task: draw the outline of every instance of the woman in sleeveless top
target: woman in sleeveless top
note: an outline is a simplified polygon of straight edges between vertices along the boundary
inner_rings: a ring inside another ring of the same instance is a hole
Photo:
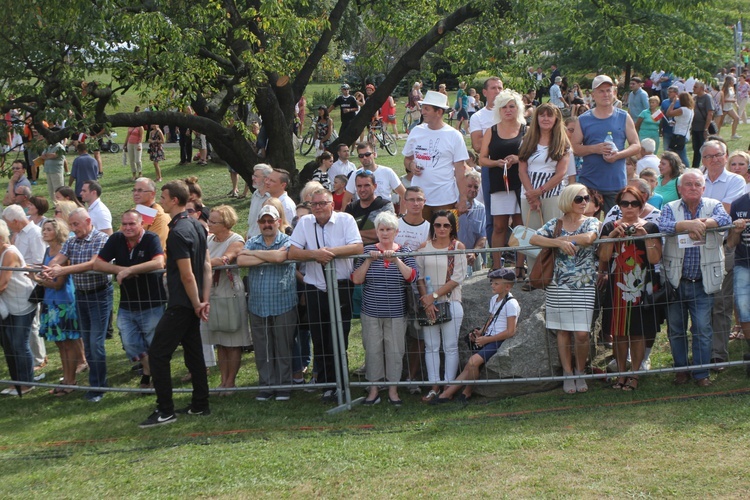
[[[490,212],[493,217],[492,247],[503,247],[507,245],[509,221],[516,225],[522,224],[520,209],[520,191],[522,186],[519,175],[518,155],[525,130],[524,107],[521,95],[511,90],[505,90],[498,95],[494,104],[495,119],[498,123],[486,131],[483,138],[479,162],[482,167],[489,169],[491,197]],[[492,264],[493,270],[501,267],[501,254],[493,254]],[[519,276],[519,270],[523,265],[523,257],[519,255],[516,262],[516,275]]]
[[[238,329],[234,331],[219,331],[211,330],[210,323],[201,323],[203,344],[214,344],[218,346],[218,361],[221,377],[220,388],[235,388],[235,380],[240,367],[242,347],[252,344],[246,307],[239,307],[240,320]],[[232,207],[224,205],[212,208],[207,221],[211,232],[206,243],[211,256],[212,267],[232,264],[240,251],[244,248],[244,241],[241,235],[230,231],[238,220],[237,214]],[[237,269],[213,270],[213,280],[210,301],[213,302],[222,298],[229,299],[239,296],[243,305],[245,298],[245,289]],[[219,394],[223,396],[232,394],[227,391]],[[217,306],[213,313],[220,312]]]
[[[141,158],[142,154],[142,147],[144,131],[143,127],[139,126],[131,127],[129,126],[124,147],[126,151],[132,175],[132,180],[134,180],[141,176],[142,168],[142,162]],[[140,107],[136,106],[134,109],[134,113],[140,112]]]
[[[723,101],[722,106],[723,112],[722,125],[727,116],[732,117],[732,134],[731,139],[739,139],[740,137],[736,133],[739,122],[739,116],[735,110],[736,100],[736,96],[734,87],[735,81],[734,77],[728,76],[725,79],[722,89]]]
[[[151,130],[148,141],[149,143],[149,159],[153,162],[155,170],[157,182],[162,182],[162,177],[159,162],[166,159],[164,152],[163,145],[165,141],[165,138],[163,133],[157,124],[151,124]]]
[[[0,271],[0,308],[0,344],[3,349],[9,373],[11,379],[20,383],[7,389],[2,393],[12,395],[23,395],[32,390],[33,386],[22,385],[26,382],[32,382],[34,364],[29,341],[32,322],[35,315],[36,305],[27,301],[35,285],[21,272],[15,272],[9,269]],[[5,221],[0,220],[0,265],[4,268],[25,268],[26,264],[18,249],[9,242],[10,232]]]

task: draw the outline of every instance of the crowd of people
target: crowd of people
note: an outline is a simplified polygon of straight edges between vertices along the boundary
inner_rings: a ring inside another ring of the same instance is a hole
[[[360,318],[365,355],[364,378],[371,383],[364,405],[379,404],[381,382],[418,381],[429,387],[422,401],[435,404],[471,398],[471,387],[460,382],[477,378],[481,367],[516,330],[523,311],[510,289],[518,282],[523,293],[535,287],[526,275],[538,263],[537,254],[485,252],[485,247],[507,247],[512,227],[532,228],[531,245],[553,249],[553,276],[545,292],[547,328],[556,332],[565,393],[585,392],[593,319],[601,309],[604,340],[613,344],[616,371],[648,369],[653,342],[665,319],[677,374],[674,382],[710,386],[708,369],[688,366],[727,361],[734,313],[740,333],[750,339],[748,188],[750,155],[742,151],[729,152],[722,138],[708,134],[709,115],[697,156],[701,168],[689,168],[683,149],[672,151],[673,137],[694,130],[704,85],[694,81],[694,96],[667,87],[664,102],[639,99],[642,81],[633,77],[628,111],[618,106],[615,82],[605,74],[594,77],[587,102],[576,103],[576,114],[562,112],[575,101],[565,100],[556,74],[544,104],[505,88],[498,77],[487,78],[481,92],[487,104],[459,121],[468,121],[468,133],[448,125],[444,119],[455,108],[444,91],[428,91],[411,105],[419,110],[421,123],[411,130],[403,149],[405,176],[377,163],[377,150],[366,141],[321,152],[296,201],[288,192],[290,173],[263,163],[254,166],[246,236],[232,231],[241,216],[229,205],[206,208],[196,178],[156,185],[133,163],[133,207],[114,222],[97,179],[100,168],[82,141],[66,188],[46,162],[62,163],[64,151],[52,144],[42,156],[55,216],[47,220],[48,200],[32,196],[23,160],[14,163],[0,228],[0,306],[0,337],[14,386],[2,392],[23,395],[34,389],[35,370],[45,365],[44,339],[58,344],[64,383],[49,392],[60,398],[72,393],[79,373],[89,370],[88,401],[100,402],[108,383],[105,341],[117,309],[116,323],[127,357],[143,371],[139,386],[156,390],[157,408],[140,426],[146,428],[176,421],[176,414],[210,415],[207,369],[219,365],[219,397],[233,394],[244,348],[253,344],[261,401],[288,401],[293,387],[309,381],[323,385],[322,401],[337,402],[337,367],[345,366],[352,318]],[[466,325],[473,353],[461,368],[458,344],[463,322],[462,284],[482,264],[490,268],[489,318],[484,325]],[[170,360],[181,344],[194,395],[186,408],[174,409]],[[157,171],[165,136],[155,126],[148,135]],[[144,129],[127,134],[128,156],[137,159]],[[618,377],[612,388],[629,391],[638,389],[639,377]],[[397,385],[388,385],[388,403],[403,405]],[[348,88],[342,88],[342,118],[350,113]],[[340,316],[344,347],[337,346],[335,324]],[[10,268],[39,266],[29,277]],[[119,305],[114,304],[113,281],[120,286]],[[648,128],[648,117],[659,123],[660,134]],[[659,138],[672,149],[658,155]],[[337,295],[338,310],[329,309],[331,294]],[[422,355],[427,377],[419,378]],[[248,269],[246,280],[234,265]],[[348,159],[355,149],[359,166]],[[324,119],[332,109],[320,108]],[[470,153],[463,132],[470,135]]]

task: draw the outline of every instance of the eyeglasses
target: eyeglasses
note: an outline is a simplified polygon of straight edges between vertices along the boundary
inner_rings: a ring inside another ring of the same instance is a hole
[[[579,204],[584,202],[586,203],[590,202],[591,199],[589,195],[582,196],[578,195],[573,200],[574,204]]]
[[[151,192],[155,192],[151,190],[146,190],[138,188],[133,188],[132,191],[134,193],[140,193]]]
[[[703,155],[702,159],[703,158],[705,160],[711,160],[721,158],[725,155],[722,153],[717,153],[719,154],[709,155]]]
[[[191,214],[196,213],[196,210],[191,208],[187,208],[189,209],[186,209],[187,213]]]
[[[634,208],[639,208],[643,205],[640,201],[634,200],[630,201],[626,200],[622,200],[619,202],[619,206],[625,208],[633,207]]]
[[[313,208],[321,208],[326,206],[332,203],[332,201],[323,201],[319,202],[311,202],[310,205]]]
[[[437,229],[443,228],[444,229],[448,229],[452,228],[452,225],[449,223],[435,223],[434,222],[433,227]]]
[[[361,158],[369,157],[374,154],[372,153],[374,152],[367,152],[365,153],[359,153],[358,156],[361,160]]]
[[[13,193],[17,196],[25,196],[25,194],[23,193]]]
[[[215,221],[208,219],[207,223],[210,224],[222,224],[222,221]]]

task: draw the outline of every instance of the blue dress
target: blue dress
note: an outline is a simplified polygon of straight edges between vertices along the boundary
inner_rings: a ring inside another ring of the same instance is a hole
[[[59,342],[69,340],[76,340],[81,337],[79,328],[75,302],[75,297],[72,277],[68,275],[61,279],[65,279],[65,284],[61,289],[57,290],[50,288],[46,288],[41,310],[40,323],[40,335],[48,341]],[[48,265],[52,258],[49,254],[48,248],[44,257],[44,265]]]

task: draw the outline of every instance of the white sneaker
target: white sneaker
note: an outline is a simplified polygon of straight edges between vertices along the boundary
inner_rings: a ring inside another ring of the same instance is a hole
[[[731,136],[732,141],[733,140],[739,139],[743,136],[737,135],[739,134],[735,134]]]

